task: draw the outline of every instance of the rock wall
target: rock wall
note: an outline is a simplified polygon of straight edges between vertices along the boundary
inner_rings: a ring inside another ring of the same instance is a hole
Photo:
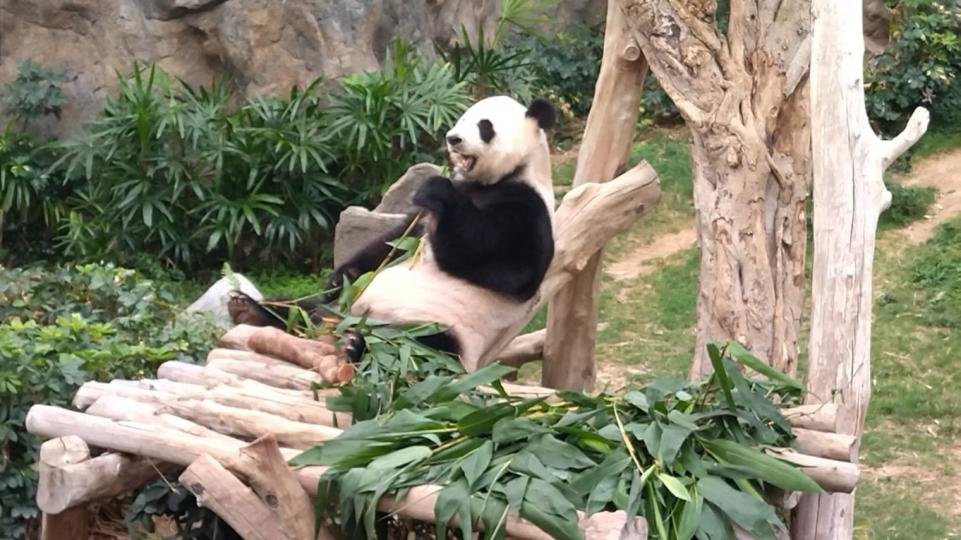
[[[216,73],[226,73],[233,78],[242,96],[286,93],[292,84],[304,84],[319,75],[333,77],[379,67],[390,39],[401,35],[427,51],[433,40],[447,43],[462,24],[470,30],[481,24],[490,30],[496,17],[500,0],[1,0],[0,5],[0,85],[14,79],[19,65],[29,57],[48,67],[66,69],[72,80],[63,86],[68,98],[62,121],[45,129],[62,134],[75,131],[82,121],[100,110],[104,96],[115,87],[116,71],[128,73],[134,61],[156,64],[193,84],[207,84]],[[554,15],[558,26],[574,20],[603,21],[605,0],[561,0]]]

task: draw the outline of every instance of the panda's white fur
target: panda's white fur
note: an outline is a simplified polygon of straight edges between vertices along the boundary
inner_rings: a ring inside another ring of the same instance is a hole
[[[497,293],[446,273],[437,264],[429,240],[425,237],[420,258],[384,269],[373,280],[352,306],[352,314],[365,314],[374,319],[396,323],[437,322],[447,327],[459,343],[461,361],[468,370],[473,370],[492,359],[487,357],[497,352],[488,350],[492,340],[523,317],[533,298],[520,300]],[[485,98],[470,107],[447,134],[449,151],[454,168],[452,181],[494,184],[521,168],[525,172],[512,180],[526,183],[543,199],[549,218],[553,221],[554,197],[551,179],[549,149],[546,136],[537,119],[530,116],[527,107],[506,96]],[[483,119],[490,122],[496,134],[488,143],[483,140],[478,126]]]

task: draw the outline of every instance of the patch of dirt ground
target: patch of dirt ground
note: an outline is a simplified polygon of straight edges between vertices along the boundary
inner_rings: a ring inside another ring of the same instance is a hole
[[[925,219],[916,221],[896,232],[913,244],[919,244],[930,238],[935,228],[952,217],[961,213],[961,149],[939,154],[927,158],[915,165],[910,173],[901,179],[903,184],[909,186],[931,186],[938,190],[937,198]]]
[[[656,267],[650,263],[656,260],[670,256],[693,245],[696,241],[696,230],[692,227],[677,232],[661,235],[649,244],[639,246],[624,255],[618,260],[605,267],[605,272],[618,281],[633,279],[647,273]]]

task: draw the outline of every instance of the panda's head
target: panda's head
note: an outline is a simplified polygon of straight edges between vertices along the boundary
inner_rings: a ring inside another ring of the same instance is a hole
[[[446,135],[447,146],[454,168],[455,175],[465,179],[489,183],[496,182],[522,165],[526,164],[548,151],[544,130],[553,127],[555,120],[554,108],[545,99],[535,99],[528,107],[507,96],[496,96],[480,100],[469,108]]]

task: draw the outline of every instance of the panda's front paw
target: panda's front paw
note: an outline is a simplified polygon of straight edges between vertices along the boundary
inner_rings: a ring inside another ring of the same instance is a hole
[[[434,213],[442,211],[447,205],[455,189],[450,179],[442,176],[435,176],[426,180],[418,189],[415,193],[412,200],[415,205],[426,209]]]

